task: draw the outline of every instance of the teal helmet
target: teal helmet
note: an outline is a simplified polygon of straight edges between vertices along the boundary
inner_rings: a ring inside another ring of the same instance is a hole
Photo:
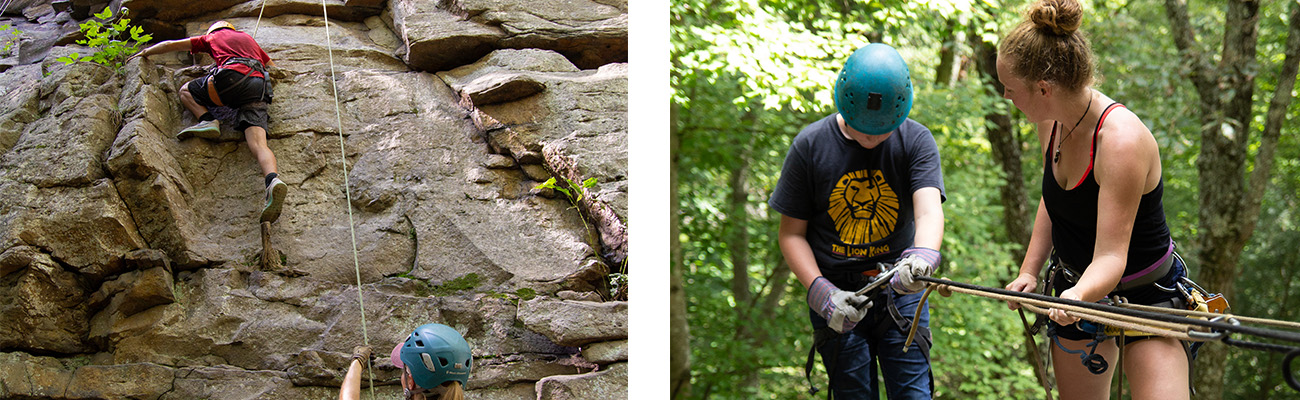
[[[872,43],[857,50],[849,57],[837,78],[834,90],[835,106],[849,127],[868,135],[883,135],[891,132],[903,123],[911,112],[913,94],[908,66],[899,53],[889,45]]]
[[[431,389],[450,381],[459,381],[462,385],[466,385],[472,366],[472,358],[469,345],[459,332],[448,326],[440,324],[426,324],[415,329],[401,345],[394,364],[400,368],[407,367],[415,383],[425,389]]]

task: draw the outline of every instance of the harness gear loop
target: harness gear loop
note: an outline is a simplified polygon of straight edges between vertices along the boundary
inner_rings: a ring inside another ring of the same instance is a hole
[[[1105,372],[1109,366],[1103,356],[1095,353],[1098,345],[1109,338],[1099,326],[1082,320],[1075,323],[1080,331],[1093,334],[1093,339],[1085,346],[1089,349],[1086,355],[1083,350],[1071,350],[1064,347],[1056,330],[1059,325],[1051,324],[1048,328],[1047,335],[1051,337],[1057,347],[1065,353],[1077,355],[1080,357],[1082,363],[1092,374],[1099,375]]]

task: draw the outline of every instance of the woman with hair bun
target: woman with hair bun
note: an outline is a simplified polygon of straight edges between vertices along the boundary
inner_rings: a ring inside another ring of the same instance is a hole
[[[1048,282],[1057,297],[1094,303],[1110,296],[1122,296],[1132,303],[1177,308],[1186,307],[1183,299],[1172,287],[1187,274],[1181,259],[1173,252],[1173,244],[1162,207],[1163,179],[1158,145],[1151,133],[1135,113],[1093,88],[1093,56],[1088,39],[1080,29],[1084,11],[1077,0],[1041,0],[1030,5],[1024,20],[1002,39],[997,61],[998,78],[1005,87],[1004,95],[1036,125],[1044,159],[1042,192],[1031,238],[1018,278],[1006,286],[1011,291],[1034,292],[1043,265],[1049,264]],[[1118,344],[1097,333],[1098,327],[1055,308],[1048,312],[1054,370],[1062,399],[1107,399],[1114,369],[1106,367],[1117,360]],[[1132,399],[1189,399],[1190,352],[1176,339],[1151,336],[1124,337],[1123,371],[1131,383]],[[1009,302],[1012,310],[1020,304]]]

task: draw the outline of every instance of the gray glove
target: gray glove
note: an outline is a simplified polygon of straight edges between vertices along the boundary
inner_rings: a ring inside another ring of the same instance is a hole
[[[828,321],[828,326],[837,332],[842,333],[852,330],[855,325],[865,317],[872,304],[868,297],[839,289],[827,279],[823,277],[818,277],[809,288],[808,301],[811,308]]]
[[[914,278],[918,276],[931,276],[936,269],[941,256],[937,250],[921,247],[913,247],[904,251],[902,257],[894,264],[897,271],[890,281],[890,287],[899,294],[911,294],[921,292],[925,287],[925,283]]]

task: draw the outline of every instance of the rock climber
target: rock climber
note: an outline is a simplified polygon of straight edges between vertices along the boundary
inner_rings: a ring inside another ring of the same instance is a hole
[[[885,392],[890,399],[930,399],[934,390],[929,355],[928,307],[913,321],[912,312],[920,302],[925,283],[914,278],[933,274],[939,264],[944,222],[942,206],[944,189],[938,147],[928,128],[908,117],[912,104],[912,88],[907,64],[893,47],[875,42],[858,49],[847,60],[834,85],[834,102],[838,112],[807,125],[792,142],[769,205],[782,214],[778,236],[779,246],[791,270],[808,289],[809,318],[814,330],[814,348],[821,354],[830,378],[830,388],[834,398],[879,398],[878,372],[884,375]],[[854,293],[869,283],[868,273],[877,273],[879,262],[895,263],[888,289],[870,297]],[[905,349],[903,345],[911,325],[917,324],[920,339]],[[805,371],[810,375],[812,355]]]
[[[405,400],[422,400],[436,398],[440,400],[464,400],[464,392],[472,367],[472,357],[468,343],[458,331],[446,325],[433,323],[420,326],[395,346],[391,353],[392,364],[402,370],[401,383]],[[353,350],[353,357],[340,390],[339,400],[359,400],[361,377],[371,353],[369,347],[359,346]]]
[[[220,135],[220,122],[209,112],[209,108],[223,106],[236,110],[235,129],[244,132],[246,141],[265,178],[265,203],[259,220],[263,222],[273,222],[279,218],[288,186],[278,177],[276,159],[267,142],[267,132],[269,125],[268,105],[272,100],[272,91],[266,67],[275,65],[267,54],[248,33],[240,32],[228,21],[214,22],[204,35],[158,43],[128,58],[128,62],[135,58],[177,51],[189,51],[193,53],[209,53],[215,61],[207,75],[191,81],[181,87],[179,93],[183,106],[199,119],[198,123],[181,131],[176,138],[183,139],[193,136],[216,140]]]

